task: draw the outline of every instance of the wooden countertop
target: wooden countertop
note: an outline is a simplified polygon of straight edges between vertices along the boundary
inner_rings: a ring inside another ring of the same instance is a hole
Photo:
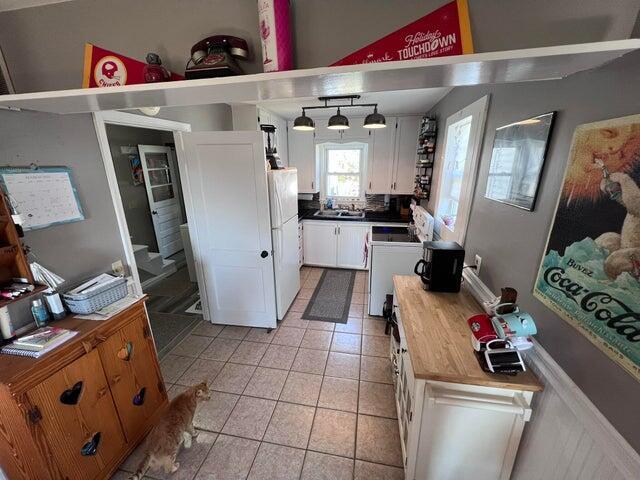
[[[144,304],[145,296],[106,320],[93,320],[79,319],[72,315],[51,323],[52,326],[78,331],[77,335],[39,358],[33,358],[4,354],[0,354],[0,385],[7,386],[15,395],[30,388],[46,378],[53,373],[83,355],[130,320],[145,313]]]
[[[535,375],[529,370],[514,376],[484,372],[477,361],[470,340],[470,333],[466,321],[470,316],[483,312],[483,308],[477,303],[470,293],[463,289],[458,293],[430,292],[423,290],[419,276],[406,276],[394,275],[394,285],[397,296],[395,303],[399,306],[402,325],[404,329],[408,349],[414,372],[416,378],[456,383],[531,391],[541,391],[542,386]]]

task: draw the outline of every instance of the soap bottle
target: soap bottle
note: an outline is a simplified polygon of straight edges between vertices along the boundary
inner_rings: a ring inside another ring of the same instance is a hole
[[[3,306],[5,307],[0,308],[0,331],[3,339],[3,343],[8,343],[14,339],[16,335],[9,313],[7,306]]]

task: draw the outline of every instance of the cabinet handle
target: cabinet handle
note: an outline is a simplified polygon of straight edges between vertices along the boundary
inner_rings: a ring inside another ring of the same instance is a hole
[[[96,432],[88,442],[84,444],[81,450],[81,456],[92,456],[96,454],[101,438],[101,432]]]
[[[402,348],[401,351],[403,353],[407,353],[408,350],[404,348]]]
[[[337,235],[337,228],[338,227],[334,226],[334,235]]]
[[[311,184],[311,189],[314,189],[314,181],[312,181]]]
[[[338,226],[338,234],[342,233],[341,232],[341,228],[342,227]]]
[[[124,361],[128,361],[131,359],[133,352],[133,344],[131,341],[127,341],[125,345],[117,352],[117,357],[122,360]]]
[[[372,183],[370,180],[369,185],[369,189],[371,189]]]
[[[146,392],[146,387],[142,387],[136,395],[134,395],[132,402],[134,406],[142,406],[144,403]]]
[[[395,191],[396,187],[396,182],[394,182],[393,184],[393,188]]]

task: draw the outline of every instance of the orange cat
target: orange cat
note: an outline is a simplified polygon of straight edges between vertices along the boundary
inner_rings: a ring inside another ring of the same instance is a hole
[[[179,463],[175,461],[180,445],[183,444],[185,448],[190,448],[193,439],[197,434],[193,425],[193,418],[199,402],[210,399],[209,390],[205,381],[188,389],[172,400],[165,414],[146,438],[146,448],[145,455],[135,474],[129,480],[141,480],[149,469],[162,467],[166,473],[174,473],[179,467]]]

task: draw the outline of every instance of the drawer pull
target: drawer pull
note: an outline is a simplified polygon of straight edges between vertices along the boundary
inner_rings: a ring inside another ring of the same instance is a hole
[[[88,442],[84,444],[81,450],[81,456],[92,456],[96,454],[101,438],[101,432],[96,432],[93,436]]]
[[[138,393],[133,397],[133,404],[136,406],[142,406],[144,403],[146,392],[146,387],[142,387]]]
[[[133,344],[131,341],[127,341],[126,343],[117,353],[118,358],[124,361],[129,361],[131,358],[133,354]]]
[[[69,405],[77,405],[80,395],[82,391],[83,383],[82,381],[78,381],[72,388],[64,390],[60,396],[59,400],[62,404]]]

